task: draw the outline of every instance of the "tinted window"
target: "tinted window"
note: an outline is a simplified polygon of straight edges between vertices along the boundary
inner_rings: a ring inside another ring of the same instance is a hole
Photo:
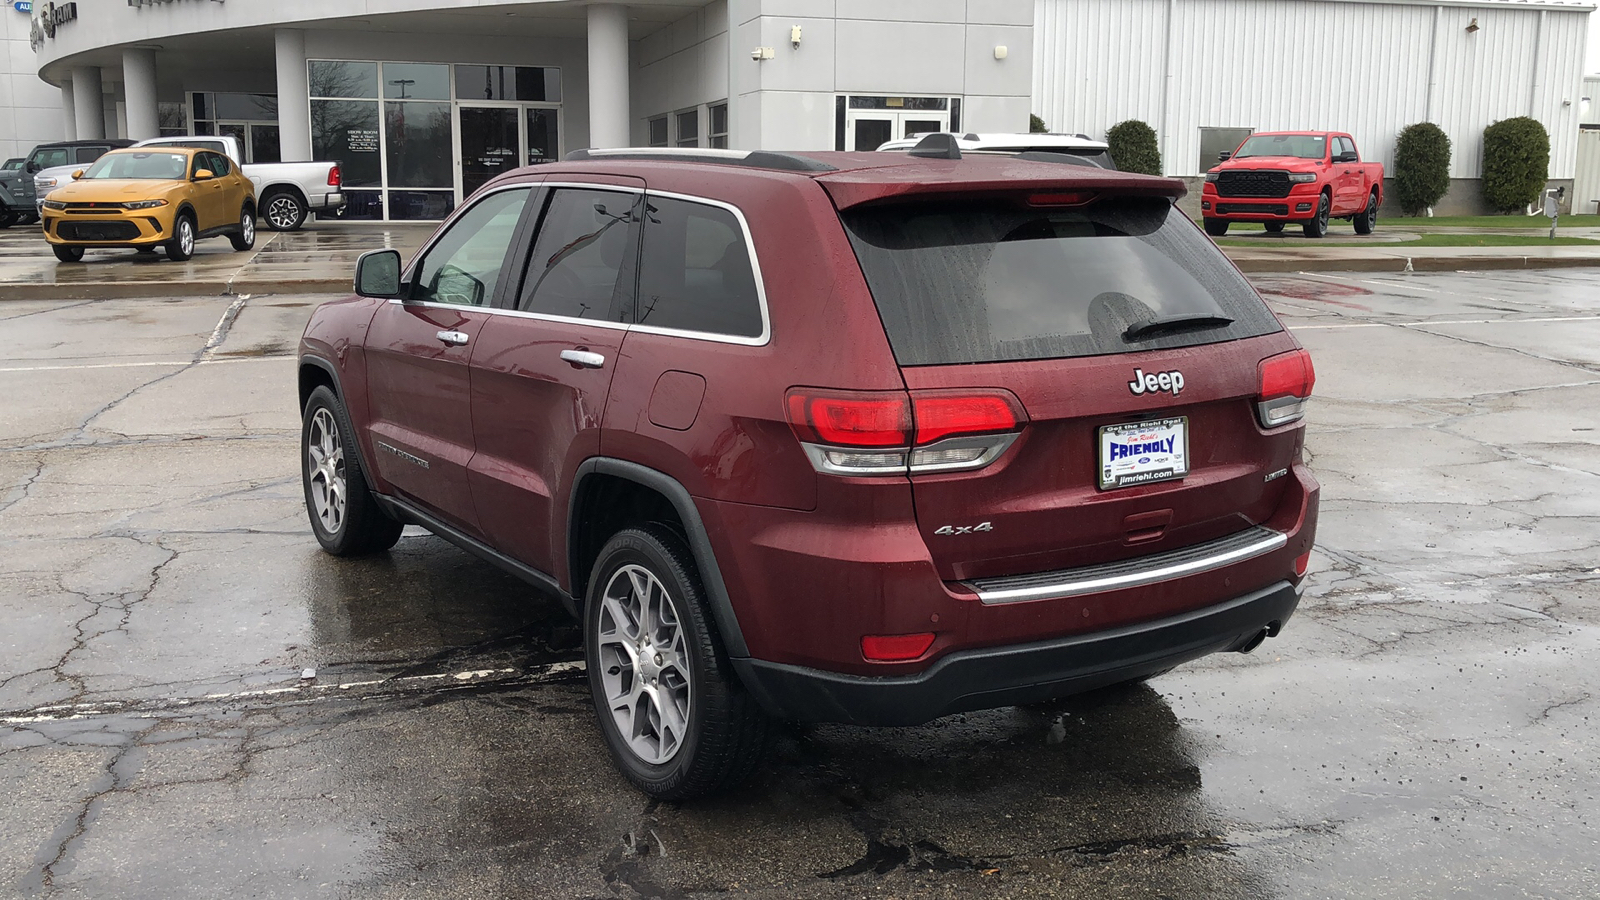
[[[898,360],[902,366],[1084,356],[1193,345],[1276,332],[1281,326],[1223,254],[1165,199],[1106,200],[1085,209],[1036,209],[1003,200],[867,207],[847,211],[842,215]],[[1190,319],[1189,327],[1150,328],[1151,323],[1176,317]]]
[[[526,269],[518,309],[526,311],[577,318],[620,320],[619,294],[630,293],[618,287],[631,288],[632,278],[622,274],[632,271],[638,232],[635,208],[640,196],[632,193],[582,189],[559,189],[551,195]]]
[[[208,152],[206,156],[207,165],[212,169],[213,173],[219,177],[229,174],[231,167],[229,161],[223,154]]]
[[[33,158],[36,168],[50,168],[69,164],[69,151],[65,148],[50,148],[36,151]]]
[[[75,148],[74,153],[74,161],[77,163],[89,163],[95,161],[109,150],[109,147],[99,146],[94,147],[83,147]]]
[[[733,212],[710,205],[652,196],[647,201],[639,284],[638,321],[641,325],[755,338],[762,334],[763,326],[759,297],[743,230]]]
[[[529,194],[528,189],[510,189],[489,194],[462,214],[430,249],[417,269],[416,280],[410,294],[412,300],[478,306],[488,305],[493,299],[517,225]]]
[[[1340,152],[1353,155],[1358,154],[1353,142],[1350,138],[1337,138]]]

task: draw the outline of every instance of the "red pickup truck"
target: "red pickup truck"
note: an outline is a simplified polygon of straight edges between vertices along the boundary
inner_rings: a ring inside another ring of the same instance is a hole
[[[1307,238],[1323,238],[1331,218],[1352,220],[1357,234],[1369,234],[1374,230],[1383,192],[1383,164],[1362,162],[1354,140],[1347,134],[1332,132],[1259,132],[1246,139],[1235,151],[1218,154],[1221,164],[1206,173],[1202,196],[1202,215],[1206,232],[1214,237],[1225,235],[1231,222],[1261,222],[1269,232],[1281,232],[1287,223],[1300,222]]]

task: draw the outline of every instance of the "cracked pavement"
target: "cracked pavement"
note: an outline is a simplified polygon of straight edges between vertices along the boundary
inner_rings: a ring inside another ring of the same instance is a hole
[[[1571,897],[1600,895],[1600,728],[1600,307],[1600,271],[1257,276],[1256,283],[1313,354],[1319,374],[1307,450],[1325,491],[1309,592],[1285,632],[1250,655],[1211,656],[1147,683],[1034,707],[967,714],[908,729],[790,728],[744,792],[688,806],[648,802],[613,771],[592,721],[573,622],[519,582],[413,528],[388,555],[340,561],[318,551],[301,508],[292,349],[316,295],[0,303],[0,586],[0,897],[542,897],[560,898],[823,897]]]

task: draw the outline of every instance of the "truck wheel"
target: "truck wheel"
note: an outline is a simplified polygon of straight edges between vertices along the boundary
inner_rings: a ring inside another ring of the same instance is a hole
[[[1208,218],[1204,220],[1204,228],[1208,235],[1215,237],[1225,236],[1229,227],[1229,221]]]
[[[247,203],[242,209],[241,213],[239,230],[229,235],[230,241],[235,251],[244,252],[253,248],[256,236],[256,216],[254,208]]]
[[[1354,229],[1357,234],[1366,235],[1373,233],[1377,221],[1379,204],[1377,195],[1374,191],[1369,194],[1369,201],[1364,211],[1354,218]]]
[[[52,249],[57,259],[62,262],[79,262],[83,258],[84,252],[84,248],[76,246],[54,244]]]
[[[669,530],[655,525],[618,531],[601,550],[589,581],[584,616],[584,645],[591,691],[603,737],[619,770],[641,790],[658,799],[682,800],[734,788],[746,778],[764,754],[772,724],[737,680],[716,633],[693,558],[681,540]]]
[[[192,257],[194,250],[196,238],[196,227],[193,217],[186,212],[178,215],[174,223],[172,238],[165,243],[166,254],[169,260],[177,262],[186,261]]]
[[[1274,234],[1279,234],[1283,232],[1285,227],[1284,222],[1265,222],[1264,227],[1266,232]]]
[[[384,513],[373,498],[360,463],[348,417],[336,395],[325,385],[312,391],[303,411],[302,440],[302,476],[306,507],[315,536],[325,551],[336,556],[353,556],[388,550],[398,541],[404,526]]]
[[[1320,194],[1316,216],[1312,219],[1305,221],[1303,225],[1304,236],[1308,238],[1323,238],[1327,232],[1331,209],[1331,203],[1328,193]]]
[[[262,215],[270,230],[277,231],[292,231],[300,228],[308,215],[307,206],[292,192],[279,190],[268,195],[262,201]]]
[[[0,229],[6,229],[18,223],[21,219],[21,214],[15,212],[4,208],[0,208]]]

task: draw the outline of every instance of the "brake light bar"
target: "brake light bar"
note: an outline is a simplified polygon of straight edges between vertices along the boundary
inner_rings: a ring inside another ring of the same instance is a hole
[[[983,468],[1009,448],[1028,419],[1015,395],[999,389],[913,391],[843,391],[794,387],[787,393],[785,406],[791,426],[817,471],[833,474],[870,475],[941,472]]]
[[[1303,418],[1306,400],[1311,396],[1315,381],[1315,374],[1310,354],[1302,348],[1262,360],[1258,365],[1259,386],[1257,407],[1258,417],[1264,428],[1275,428]]]
[[[1036,207],[1061,206],[1078,206],[1086,204],[1096,199],[1097,193],[1092,191],[1080,191],[1078,192],[1043,192],[1029,194],[1027,198],[1028,205]]]

